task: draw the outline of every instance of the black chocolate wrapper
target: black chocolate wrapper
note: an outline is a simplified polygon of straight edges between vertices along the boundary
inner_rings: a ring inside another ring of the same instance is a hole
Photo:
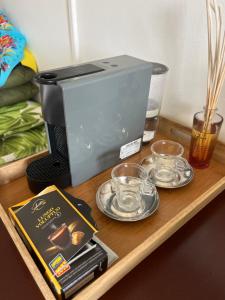
[[[93,226],[97,228],[96,222],[94,220],[91,215],[91,209],[89,205],[83,200],[73,197],[72,195],[67,192],[63,190],[60,190],[74,206],[84,215]]]

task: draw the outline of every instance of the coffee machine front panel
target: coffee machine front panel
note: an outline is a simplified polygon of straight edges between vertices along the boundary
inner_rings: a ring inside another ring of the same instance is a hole
[[[85,78],[74,79],[58,82],[62,89],[68,150],[69,160],[72,178],[72,184],[76,185],[84,181],[119,162],[123,159],[140,150],[144,126],[150,79],[150,66],[147,64],[125,68],[122,63],[114,61],[112,69],[108,71],[91,75]]]

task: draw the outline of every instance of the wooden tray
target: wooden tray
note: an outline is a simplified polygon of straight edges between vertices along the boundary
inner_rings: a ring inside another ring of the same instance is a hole
[[[13,162],[7,164],[0,167],[0,185],[6,184],[12,181],[25,175],[25,172],[27,167],[30,162],[43,156],[47,154],[48,153],[46,150],[39,153],[31,155],[31,156],[23,158]]]
[[[202,170],[195,170],[195,175],[193,181],[186,186],[181,188],[172,190],[164,189],[158,189],[160,198],[160,206],[158,211],[152,216],[142,221],[130,223],[119,222],[108,218],[97,209],[95,198],[98,187],[104,182],[110,178],[111,168],[80,185],[76,187],[70,187],[65,189],[74,196],[85,200],[91,207],[93,212],[93,216],[97,223],[99,230],[98,237],[120,256],[114,265],[110,268],[100,277],[79,292],[74,298],[77,300],[91,300],[98,299],[102,295],[159,246],[183,225],[225,189],[225,145],[218,143],[218,147],[209,168]],[[0,201],[5,209],[14,204],[33,195],[29,190],[25,176],[6,185],[0,186]],[[164,125],[160,129],[157,135],[156,139],[170,139],[177,140],[186,147],[185,156],[187,155],[190,131],[182,126],[164,119],[162,119]],[[143,147],[142,151],[128,159],[127,162],[139,162],[145,157],[150,154],[150,148],[148,145]],[[43,278],[35,279],[45,295],[46,285],[41,285],[38,280],[43,281]],[[31,260],[30,265],[35,268]]]

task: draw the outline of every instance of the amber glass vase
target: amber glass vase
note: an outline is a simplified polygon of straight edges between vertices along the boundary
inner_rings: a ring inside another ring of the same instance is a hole
[[[189,159],[190,164],[194,167],[200,169],[208,167],[213,153],[218,136],[221,126],[223,122],[223,117],[216,112],[216,110],[207,111],[203,110],[203,111],[199,112],[194,115],[193,122],[191,142],[190,146]]]

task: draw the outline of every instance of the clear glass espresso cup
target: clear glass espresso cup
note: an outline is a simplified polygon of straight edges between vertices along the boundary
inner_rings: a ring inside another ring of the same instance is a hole
[[[133,163],[123,163],[113,168],[111,175],[112,179],[112,185],[115,192],[116,196],[114,200],[115,201],[114,206],[118,206],[121,211],[126,212],[133,212],[137,211],[142,208],[142,201],[143,197],[153,195],[156,191],[154,184],[150,180],[146,171],[143,167],[137,164]]]
[[[170,182],[176,180],[177,176],[179,170],[183,170],[188,167],[188,162],[182,156],[184,152],[184,149],[182,145],[176,142],[169,140],[159,140],[151,145],[152,157],[154,165],[153,174],[154,179],[163,182]]]

